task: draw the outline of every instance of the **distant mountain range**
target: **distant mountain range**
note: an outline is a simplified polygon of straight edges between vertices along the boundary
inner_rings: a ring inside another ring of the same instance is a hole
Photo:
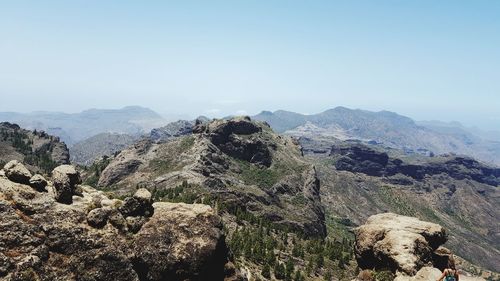
[[[377,144],[385,147],[401,149],[408,153],[439,154],[449,153],[469,155],[486,162],[500,165],[500,138],[496,138],[496,133],[492,132],[486,133],[476,129],[469,129],[457,123],[447,123],[435,121],[416,122],[410,118],[388,111],[373,112],[359,109],[354,110],[343,107],[338,107],[317,114],[307,115],[281,110],[273,112],[264,111],[252,118],[267,122],[278,132],[299,137],[310,138],[325,141],[346,140],[360,140],[372,144]]]
[[[160,127],[168,123],[164,118],[157,113],[147,108],[136,106],[131,106],[120,109],[92,109],[77,113],[72,114],[55,112],[34,112],[30,113],[0,112],[0,120],[15,123],[24,128],[42,130],[52,135],[59,136],[66,144],[71,145],[101,133],[113,133],[126,134],[135,136],[147,133],[154,128]]]
[[[327,145],[339,140],[356,140],[385,147],[400,149],[409,154],[423,154],[428,155],[449,153],[469,155],[485,162],[500,165],[500,132],[485,132],[475,128],[468,128],[457,122],[446,123],[439,121],[415,121],[410,118],[388,111],[373,112],[364,110],[337,107],[317,114],[307,115],[281,110],[273,112],[263,111],[252,118],[267,122],[276,132],[321,142]],[[28,113],[0,112],[0,120],[18,124],[24,128],[42,130],[52,135],[57,136],[69,146],[71,154],[81,153],[81,144],[85,147],[107,142],[107,136],[115,142],[119,134],[125,137],[119,148],[111,149],[110,151],[120,150],[133,139],[152,134],[159,138],[169,137],[168,121],[159,114],[150,109],[137,106],[130,106],[120,109],[92,109],[73,114],[53,112],[38,112]],[[84,163],[91,161],[94,157],[85,157],[77,162]],[[98,141],[82,142],[100,134]],[[177,128],[179,122],[169,125]],[[76,159],[74,154],[72,159]]]

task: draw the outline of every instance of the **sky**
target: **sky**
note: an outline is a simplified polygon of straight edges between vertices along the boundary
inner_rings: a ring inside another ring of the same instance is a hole
[[[237,114],[255,114],[261,111],[282,109],[309,114],[340,106],[370,110],[390,110],[420,120],[453,120],[487,129],[500,129],[500,1],[490,0],[432,0],[258,1],[125,1],[76,0],[70,1],[0,1],[0,111],[26,112],[39,110],[77,112],[90,108],[119,108],[129,105],[145,106],[163,114],[204,115],[215,117]]]

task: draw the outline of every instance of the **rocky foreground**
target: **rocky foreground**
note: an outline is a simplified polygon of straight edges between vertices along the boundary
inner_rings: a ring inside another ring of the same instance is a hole
[[[0,175],[0,280],[194,280],[222,280],[236,274],[227,257],[227,250],[222,232],[221,220],[209,206],[198,204],[166,203],[152,203],[150,192],[140,188],[134,195],[123,200],[110,199],[102,192],[80,184],[79,174],[72,166],[64,165],[55,168],[50,182],[39,175],[32,175],[19,161],[8,162]]]
[[[447,249],[442,246],[447,240],[446,230],[438,224],[422,221],[416,218],[403,216],[391,213],[383,213],[370,217],[365,224],[356,229],[355,255],[359,266],[362,271],[356,280],[372,280],[373,272],[385,270],[395,274],[395,281],[437,280],[442,272],[447,266],[449,257],[453,254]],[[461,275],[460,280],[485,280],[480,278]]]

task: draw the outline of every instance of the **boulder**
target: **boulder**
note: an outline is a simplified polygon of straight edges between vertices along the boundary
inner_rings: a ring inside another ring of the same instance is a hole
[[[74,167],[70,165],[62,165],[55,168],[52,173],[52,178],[56,192],[56,201],[66,204],[72,204],[72,197],[75,192],[76,185],[81,183],[80,175],[78,171]]]
[[[123,204],[119,209],[119,210],[125,217],[130,216],[144,216],[148,217],[152,215],[154,211],[152,204],[152,200],[151,193],[146,189],[142,188],[137,190],[133,197],[128,197],[124,199]]]
[[[421,221],[416,218],[403,216],[391,213],[385,213],[376,215],[370,217],[365,224],[356,229],[355,233],[356,235],[355,252],[359,267],[363,269],[388,269],[394,272],[401,272],[411,276],[415,275],[420,268],[427,264],[432,264],[434,252],[438,247],[446,242],[447,238],[446,233],[444,228],[437,224]]]
[[[29,181],[29,185],[38,191],[45,191],[45,187],[47,186],[47,180],[42,176],[38,174],[37,174],[32,177],[31,177]]]
[[[224,241],[221,220],[210,206],[198,204],[170,203],[160,202],[154,204],[155,211],[152,217],[142,227],[136,235],[134,247],[135,251],[135,264],[138,272],[143,272],[146,280],[224,280],[224,265],[227,261],[226,257],[227,251]]]
[[[104,208],[97,208],[90,211],[87,215],[87,223],[91,226],[96,228],[100,228],[104,227],[107,223],[108,219],[111,209],[107,207],[102,207]]]
[[[13,160],[4,165],[4,169],[6,177],[10,179],[12,181],[18,183],[25,184],[29,184],[30,179],[32,176],[30,172],[23,164],[16,160]]]
[[[443,272],[438,269],[433,267],[423,267],[413,276],[399,275],[393,280],[396,281],[420,281],[437,280]],[[466,276],[462,274],[460,274],[459,279],[462,281],[485,281],[485,279],[478,277]]]

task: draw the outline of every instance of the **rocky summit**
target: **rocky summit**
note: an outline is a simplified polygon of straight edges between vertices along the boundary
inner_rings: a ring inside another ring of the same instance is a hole
[[[0,253],[0,280],[7,280],[210,280],[221,280],[236,274],[228,262],[228,255],[222,230],[221,219],[210,206],[198,204],[168,203],[161,202],[153,204],[150,192],[142,188],[133,195],[122,200],[109,198],[102,191],[80,184],[79,175],[72,166],[59,166],[53,172],[53,177],[47,182],[38,177],[26,183],[25,170],[21,163],[16,162],[8,164],[0,174]],[[13,176],[14,172],[24,176]]]

